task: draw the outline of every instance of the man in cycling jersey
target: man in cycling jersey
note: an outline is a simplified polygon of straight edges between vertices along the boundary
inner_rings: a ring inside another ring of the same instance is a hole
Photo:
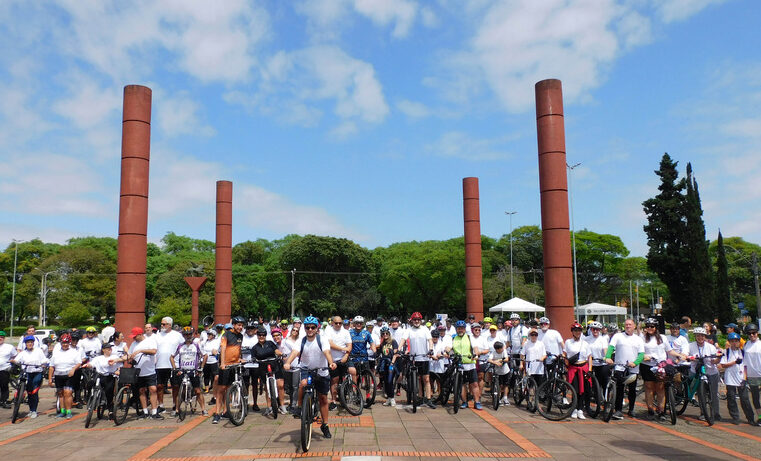
[[[475,356],[471,341],[471,337],[466,334],[467,327],[465,321],[459,320],[455,323],[456,335],[453,339],[452,351],[460,355],[462,360],[463,378],[464,383],[467,383],[474,400],[474,408],[477,410],[482,410],[482,406],[480,400],[481,395],[478,384],[478,379],[475,362]],[[466,386],[462,387],[462,399],[461,408],[468,408]]]
[[[355,382],[358,382],[358,377],[356,371],[357,364],[369,361],[368,351],[368,347],[375,353],[377,344],[373,339],[371,333],[364,329],[365,321],[363,317],[358,315],[353,318],[353,327],[350,331],[350,335],[352,347],[350,354],[349,365],[349,369],[354,368],[355,372],[353,375]]]
[[[291,364],[297,358],[302,369],[298,395],[298,406],[294,412],[294,417],[301,418],[303,390],[307,383],[308,369],[327,368],[333,371],[336,367],[330,352],[330,346],[327,341],[321,341],[317,334],[319,326],[319,321],[316,317],[310,316],[303,320],[306,334],[304,339],[298,341],[284,365],[284,370],[290,370]],[[332,438],[328,425],[329,410],[327,394],[330,389],[330,376],[327,370],[319,370],[314,376],[314,387],[317,393],[322,423],[321,429],[325,438]]]
[[[205,408],[201,392],[201,387],[199,371],[203,369],[207,358],[203,353],[199,345],[193,342],[193,329],[190,327],[183,327],[182,334],[185,343],[178,346],[175,352],[170,358],[170,363],[175,374],[171,378],[173,388],[179,388],[184,374],[189,374],[191,385],[196,396],[199,407],[204,416],[208,414]],[[178,394],[175,403],[175,408],[179,410],[180,399],[184,397]],[[173,415],[177,412],[173,411]]]

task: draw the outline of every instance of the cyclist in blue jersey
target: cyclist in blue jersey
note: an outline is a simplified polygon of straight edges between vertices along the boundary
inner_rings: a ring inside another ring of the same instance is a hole
[[[352,343],[352,348],[348,365],[349,369],[356,369],[356,363],[369,362],[368,347],[375,353],[377,346],[374,341],[370,332],[364,329],[365,321],[362,316],[356,316],[353,320],[353,327],[350,331],[350,335]],[[356,370],[352,375],[356,382],[358,378]]]

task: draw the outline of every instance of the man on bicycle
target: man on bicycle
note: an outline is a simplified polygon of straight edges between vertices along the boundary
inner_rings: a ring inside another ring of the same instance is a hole
[[[326,339],[329,346],[332,359],[336,366],[330,373],[331,379],[331,387],[332,401],[329,406],[330,410],[338,408],[339,397],[338,396],[338,384],[347,372],[354,377],[356,376],[356,370],[349,361],[349,355],[352,349],[352,341],[350,331],[343,329],[343,322],[340,316],[334,316],[331,321],[331,325],[324,330],[323,338]]]
[[[218,381],[214,388],[216,392],[216,409],[212,420],[212,424],[218,424],[221,418],[221,414],[225,411],[225,397],[228,387],[234,379],[234,375],[233,370],[228,367],[241,362],[241,346],[243,338],[243,327],[245,322],[244,318],[240,316],[232,317],[232,328],[223,333],[220,343],[220,356],[219,360],[220,366]]]
[[[469,385],[474,401],[474,408],[478,410],[483,409],[480,400],[480,390],[478,384],[478,379],[475,362],[475,356],[470,336],[466,334],[466,322],[459,320],[455,323],[456,335],[453,339],[452,351],[460,355],[462,359],[463,381]],[[461,408],[468,408],[466,386],[462,386],[462,399]]]
[[[422,314],[418,312],[414,312],[410,318],[411,327],[406,330],[405,338],[408,342],[409,347],[408,352],[412,356],[419,375],[422,381],[424,390],[424,404],[434,410],[437,406],[430,400],[431,396],[431,389],[429,371],[430,362],[428,356],[433,349],[433,343],[431,333],[429,329],[422,325]]]
[[[182,331],[182,335],[184,339],[184,343],[178,346],[175,352],[170,358],[171,367],[174,372],[171,378],[172,382],[172,387],[179,390],[183,374],[189,374],[191,385],[196,396],[202,415],[207,416],[201,392],[201,385],[199,372],[205,365],[207,357],[202,351],[199,345],[193,342],[193,328],[185,326]],[[178,394],[175,403],[175,408],[179,410],[180,400],[185,397]]]
[[[374,341],[370,332],[364,329],[365,321],[363,317],[358,315],[353,318],[353,327],[350,331],[350,335],[352,347],[350,354],[349,365],[349,369],[354,368],[355,372],[353,375],[355,382],[358,382],[358,377],[356,372],[357,364],[361,363],[365,363],[369,361],[368,347],[374,353],[378,344]]]
[[[629,374],[638,374],[638,370],[639,364],[644,360],[644,340],[636,333],[634,320],[630,319],[626,319],[624,326],[625,331],[616,333],[611,340],[606,355],[606,363],[629,367]],[[618,381],[616,389],[616,401],[614,407],[615,412],[611,417],[620,421],[623,417],[622,411],[624,392],[624,385],[623,381]],[[633,416],[633,412],[636,395],[636,381],[629,385],[627,397],[629,402],[629,416]],[[615,352],[615,363],[612,358]]]
[[[337,369],[330,352],[330,346],[327,341],[321,341],[317,334],[320,320],[313,316],[309,316],[303,321],[306,334],[305,338],[298,342],[284,364],[284,370],[290,370],[291,363],[298,358],[301,367],[305,369],[326,368],[333,370]],[[321,418],[322,422],[321,429],[325,438],[332,438],[328,425],[329,412],[327,395],[330,389],[330,374],[325,370],[321,370],[314,376],[314,387],[317,392]],[[303,389],[306,385],[308,372],[302,369],[298,395],[298,406],[294,413],[294,417],[300,418],[302,409]]]

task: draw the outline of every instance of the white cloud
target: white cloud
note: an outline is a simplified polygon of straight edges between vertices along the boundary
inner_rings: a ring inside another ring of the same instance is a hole
[[[726,0],[654,0],[653,3],[661,19],[666,23],[674,22],[683,20],[699,12],[710,5],[722,3]]]
[[[476,139],[465,133],[457,131],[451,131],[444,134],[435,142],[426,146],[426,151],[434,155],[476,161],[489,161],[506,159],[512,156],[504,147],[507,142],[515,137],[506,137],[490,139]]]
[[[392,34],[393,38],[403,38],[407,36],[416,18],[418,7],[416,3],[406,0],[354,0],[354,7],[357,12],[367,17],[377,25],[384,26],[394,23]]]
[[[164,95],[163,93],[156,95],[158,100],[156,121],[158,126],[163,133],[168,136],[175,136],[185,134],[192,134],[206,136],[212,136],[217,133],[214,128],[201,122],[199,115],[199,104],[188,96],[188,94],[183,92],[179,93],[175,96]]]
[[[422,103],[404,99],[399,101],[398,101],[396,105],[398,110],[405,114],[407,116],[411,118],[424,118],[430,115],[430,110]]]
[[[747,118],[743,119],[734,120],[721,126],[721,131],[729,135],[737,137],[757,138],[761,137],[761,118]]]
[[[419,15],[425,27],[434,27],[437,23],[437,18],[432,9],[426,7],[421,9],[417,2],[409,0],[312,0],[296,3],[294,8],[297,12],[307,17],[309,34],[315,42],[331,41],[337,39],[340,35],[341,30],[351,25],[354,18],[353,13],[365,17],[378,27],[387,27],[392,26],[391,33],[392,38],[400,39],[408,37]]]

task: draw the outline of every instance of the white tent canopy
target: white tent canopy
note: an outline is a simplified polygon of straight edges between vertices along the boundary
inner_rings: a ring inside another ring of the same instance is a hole
[[[537,313],[544,312],[545,308],[543,307],[517,297],[515,297],[490,308],[488,312],[528,312]]]

